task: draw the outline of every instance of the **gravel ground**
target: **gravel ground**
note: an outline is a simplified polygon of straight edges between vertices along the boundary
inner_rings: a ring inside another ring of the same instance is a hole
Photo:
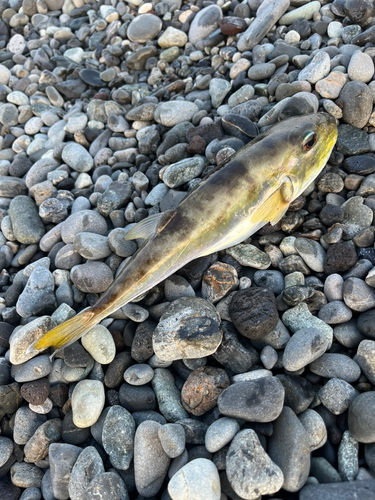
[[[249,500],[273,498],[289,500],[373,500],[375,496],[375,122],[375,9],[372,0],[254,0],[234,1],[128,0],[0,0],[0,380],[0,498],[6,500],[143,500]],[[339,136],[326,168],[275,227],[267,226],[242,244],[192,262],[133,304],[129,303],[51,360],[46,352],[32,358],[24,352],[32,341],[99,299],[137,249],[139,241],[125,241],[125,235],[133,225],[148,216],[174,208],[201,179],[267,127],[287,117],[314,113],[322,110],[337,118]],[[199,328],[202,342],[194,341]]]

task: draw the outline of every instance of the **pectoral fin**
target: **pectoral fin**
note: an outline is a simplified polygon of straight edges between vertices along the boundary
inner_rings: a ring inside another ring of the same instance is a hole
[[[274,226],[285,214],[293,197],[294,190],[292,182],[290,178],[286,177],[279,188],[275,191],[260,205],[251,218],[251,223],[265,223],[269,222]]]
[[[155,214],[148,217],[144,219],[138,223],[126,234],[125,239],[127,240],[131,240],[140,238],[147,239],[155,234],[157,226],[160,220],[164,214],[160,212],[159,214]]]

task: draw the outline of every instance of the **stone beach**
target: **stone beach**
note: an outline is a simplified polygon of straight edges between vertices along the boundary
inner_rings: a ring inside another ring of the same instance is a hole
[[[0,500],[270,500],[373,500],[375,495],[375,8],[372,0],[0,0]],[[37,338],[97,301],[143,242],[124,238],[130,229],[144,218],[172,209],[204,178],[269,126],[285,118],[326,111],[338,121],[338,140],[324,169],[275,226],[267,226],[232,248],[195,260],[136,300],[113,313],[79,340],[54,355],[48,350],[35,356],[25,351]]]

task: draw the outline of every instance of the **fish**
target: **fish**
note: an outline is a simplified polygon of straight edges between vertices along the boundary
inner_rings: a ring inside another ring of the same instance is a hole
[[[57,326],[35,341],[26,351],[34,355],[50,347],[58,351],[76,341],[102,320],[157,285],[192,260],[226,249],[242,242],[268,223],[275,225],[286,213],[290,204],[314,181],[326,164],[337,139],[337,127],[335,118],[323,112],[310,115],[292,117],[271,126],[234,154],[226,164],[217,167],[183,198],[177,207],[162,213],[150,216],[132,227],[126,236],[127,240],[144,238],[144,242],[126,264],[116,279],[94,305],[85,309],[72,318]]]

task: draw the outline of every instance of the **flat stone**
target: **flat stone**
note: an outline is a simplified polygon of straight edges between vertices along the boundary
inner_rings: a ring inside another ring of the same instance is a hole
[[[165,453],[158,436],[158,433],[161,427],[159,423],[152,421],[144,421],[138,427],[135,434],[134,451],[134,468],[135,482],[137,490],[140,494],[149,497],[157,494],[161,487],[168,469],[170,463],[170,459]]]
[[[283,489],[290,492],[294,492],[300,490],[305,483],[310,470],[310,449],[308,436],[303,426],[295,414],[289,407],[285,406],[277,420],[273,424],[273,433],[269,440],[268,453],[271,460],[280,467],[284,475]]]
[[[239,382],[230,386],[221,393],[218,400],[218,408],[223,415],[234,418],[239,418],[247,421],[256,422],[269,422],[275,420],[281,412],[284,400],[284,389],[280,381],[274,377],[264,377],[253,381]]]

